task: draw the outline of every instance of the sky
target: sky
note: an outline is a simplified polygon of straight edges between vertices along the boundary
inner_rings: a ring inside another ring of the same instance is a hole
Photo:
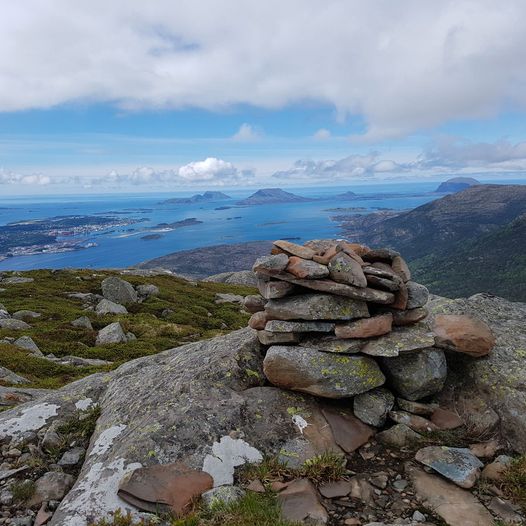
[[[495,179],[524,178],[526,171],[526,4],[523,0],[396,0],[163,0],[124,0],[76,2],[69,0],[0,0],[0,194],[184,191],[193,189],[362,184],[378,181],[437,180],[460,174]]]

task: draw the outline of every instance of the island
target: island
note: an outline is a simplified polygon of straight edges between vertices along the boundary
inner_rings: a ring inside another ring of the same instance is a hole
[[[303,202],[308,202],[314,200],[291,193],[278,188],[267,188],[258,190],[247,198],[236,203],[242,206],[258,205],[278,203]]]
[[[358,195],[355,193],[351,191],[348,191],[341,194],[338,194],[334,196],[334,199],[343,200],[352,200],[358,198]]]
[[[435,191],[435,193],[452,193],[461,191],[473,186],[481,184],[478,180],[468,177],[455,177],[447,180],[443,182],[439,185]]]
[[[231,199],[231,197],[224,193],[219,191],[206,191],[202,194],[196,194],[190,197],[182,198],[171,198],[160,203],[162,204],[192,204],[204,202],[210,202]]]

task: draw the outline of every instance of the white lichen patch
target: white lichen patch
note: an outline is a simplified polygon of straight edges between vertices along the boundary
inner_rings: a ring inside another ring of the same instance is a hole
[[[92,448],[89,454],[91,456],[96,455],[100,455],[104,453],[109,450],[112,445],[115,438],[118,437],[127,426],[123,424],[119,424],[111,427],[105,430],[100,434]]]
[[[203,470],[211,475],[214,481],[214,487],[225,485],[231,485],[234,481],[233,477],[235,467],[242,465],[248,462],[254,463],[261,462],[263,458],[262,454],[256,449],[243,440],[239,439],[234,439],[229,436],[223,436],[219,442],[214,442],[212,448],[212,453],[207,455],[203,462]]]
[[[303,434],[303,430],[307,428],[309,424],[307,422],[301,415],[295,414],[297,415],[293,415],[292,420],[292,421],[296,426],[300,432],[302,434]]]
[[[58,410],[60,406],[54,404],[40,403],[22,410],[20,416],[11,418],[0,423],[0,437],[9,436],[10,437],[30,431],[36,431],[45,426],[48,419],[58,414],[57,410]]]
[[[63,526],[86,526],[90,517],[103,518],[119,508],[125,512],[129,511],[136,514],[137,510],[119,498],[117,494],[119,484],[125,475],[143,466],[139,463],[126,464],[125,458],[118,458],[107,464],[100,462],[94,463],[86,474],[82,476],[64,500],[58,510],[57,515],[63,519],[59,522]]]
[[[75,404],[75,407],[79,410],[84,411],[94,406],[95,404],[91,398],[84,398],[86,399],[82,399],[78,400]]]

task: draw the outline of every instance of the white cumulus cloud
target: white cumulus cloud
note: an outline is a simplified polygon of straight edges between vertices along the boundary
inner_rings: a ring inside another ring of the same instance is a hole
[[[232,136],[233,140],[241,142],[251,142],[259,139],[262,137],[262,133],[251,125],[247,123],[245,123],[240,126],[239,130]]]

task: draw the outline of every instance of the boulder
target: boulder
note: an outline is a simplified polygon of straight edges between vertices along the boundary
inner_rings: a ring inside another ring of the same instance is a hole
[[[331,353],[323,353],[311,348],[296,346],[272,346],[268,350],[263,363],[265,375],[271,383],[284,389],[299,391],[327,398],[340,398],[353,396],[370,390],[383,384],[385,379],[375,361],[367,357],[361,356],[342,356]]]
[[[28,507],[33,507],[41,504],[46,501],[53,500],[61,500],[72,486],[75,480],[73,476],[71,475],[59,472],[47,472],[36,481],[34,491],[27,503]]]
[[[457,448],[442,446],[429,446],[419,450],[415,455],[415,459],[424,465],[431,468],[461,487],[468,489],[474,486],[480,476],[480,469],[484,464],[466,448]]]
[[[406,308],[411,309],[422,308],[427,304],[429,297],[429,292],[426,286],[417,283],[409,280],[406,284],[408,291],[408,299]]]
[[[153,296],[157,296],[161,293],[159,289],[156,285],[152,284],[143,284],[138,286],[137,286],[136,290],[138,294],[142,299],[146,299]]]
[[[357,318],[363,318],[369,316],[367,305],[365,302],[355,300],[348,298],[326,294],[309,294],[311,293],[279,299],[269,300],[265,307],[266,312],[275,319],[288,320],[351,320]]]
[[[384,314],[343,324],[337,324],[335,330],[336,337],[345,339],[346,338],[367,338],[380,336],[389,333],[392,328],[392,314]]]
[[[22,336],[14,341],[13,344],[17,347],[29,351],[32,355],[39,356],[43,356],[43,354],[40,350],[36,343],[35,343],[31,337],[27,336]]]
[[[25,321],[9,318],[0,318],[0,329],[19,330],[26,330],[32,328]]]
[[[329,270],[326,266],[311,260],[306,260],[295,256],[289,257],[289,262],[285,270],[297,278],[304,279],[321,279],[327,277],[329,274]]]
[[[476,358],[487,355],[491,350],[495,344],[495,338],[487,324],[482,321],[470,317],[465,315],[441,315],[436,315],[434,326],[435,342],[436,346],[452,351],[460,352]]]
[[[96,345],[104,345],[120,343],[125,343],[128,341],[128,337],[124,332],[120,323],[119,322],[115,322],[108,325],[99,331],[96,340]]]
[[[447,368],[445,356],[443,350],[432,348],[414,353],[406,353],[394,358],[382,358],[382,367],[392,386],[398,394],[407,399],[414,401],[437,393],[441,391],[444,385],[447,374]]]
[[[434,343],[434,337],[425,325],[418,325],[407,327],[398,327],[389,333],[374,339],[367,343],[362,350],[363,353],[374,356],[395,357],[407,353],[412,353],[433,347]]]
[[[388,414],[394,406],[394,396],[390,391],[384,388],[377,388],[354,397],[353,402],[353,408],[355,416],[365,423],[377,427],[382,427],[385,423]]]
[[[126,306],[130,304],[137,303],[138,299],[137,293],[130,283],[116,276],[111,276],[103,280],[101,284],[103,297],[112,302]]]
[[[89,330],[93,330],[93,327],[90,320],[87,316],[82,316],[72,321],[71,324],[73,327],[84,328]]]
[[[256,312],[263,311],[266,303],[266,300],[262,297],[258,295],[250,295],[245,297],[243,304],[245,309],[250,313],[254,313]]]
[[[17,311],[12,314],[12,318],[24,321],[30,321],[41,317],[40,313],[29,310],[20,310],[18,311]]]
[[[30,383],[30,381],[24,377],[23,377],[4,367],[0,366],[0,380],[9,384],[23,384]]]
[[[102,299],[96,306],[95,310],[98,315],[115,314],[126,314],[128,313],[127,309],[123,305],[119,304],[107,299]]]
[[[328,265],[328,271],[331,279],[336,282],[363,288],[367,286],[367,280],[359,262],[344,252],[339,252],[330,261]]]

